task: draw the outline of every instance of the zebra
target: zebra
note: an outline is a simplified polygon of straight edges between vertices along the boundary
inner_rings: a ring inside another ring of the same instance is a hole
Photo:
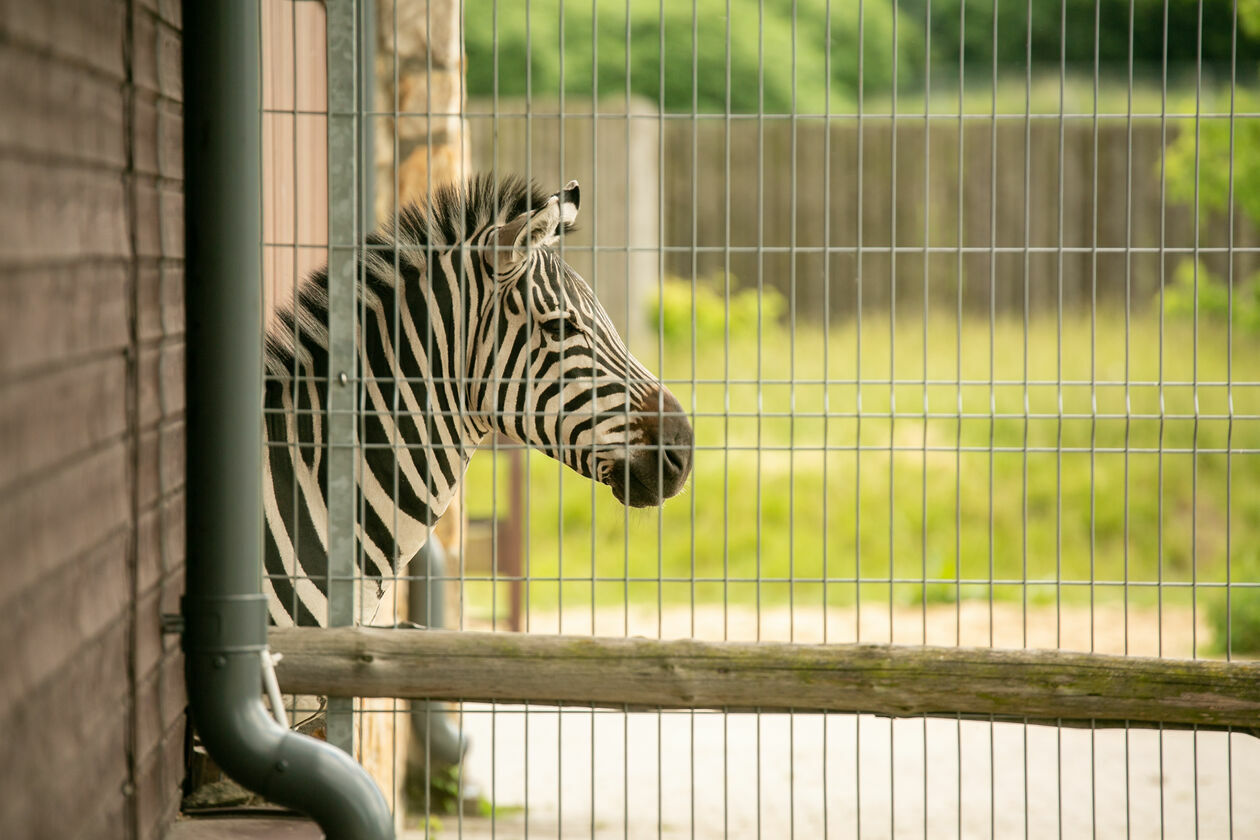
[[[436,190],[427,208],[406,207],[390,225],[366,238],[357,274],[361,301],[355,339],[365,398],[358,424],[356,487],[362,513],[356,529],[356,556],[362,582],[358,619],[366,624],[385,593],[384,585],[416,555],[454,496],[474,450],[493,431],[541,451],[610,489],[617,501],[634,508],[659,505],[682,490],[692,467],[693,431],[676,397],[630,353],[589,286],[554,250],[562,234],[574,227],[581,195],[576,180],[549,196],[521,178],[482,176]],[[326,267],[305,278],[266,334],[264,493],[265,530],[264,574],[270,621],[278,625],[327,624],[327,459],[324,410],[328,384],[328,275]]]

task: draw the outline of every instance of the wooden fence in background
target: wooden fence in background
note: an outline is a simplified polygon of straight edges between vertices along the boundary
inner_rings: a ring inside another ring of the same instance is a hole
[[[525,172],[545,186],[574,176],[584,183],[582,230],[570,239],[571,259],[590,280],[590,245],[599,252],[598,292],[619,321],[626,309],[636,310],[661,273],[686,279],[732,273],[737,288],[764,285],[795,296],[798,313],[820,314],[825,296],[834,318],[853,313],[859,295],[868,311],[887,310],[895,289],[899,306],[921,307],[927,282],[929,305],[956,308],[961,281],[963,309],[974,312],[1022,313],[1026,296],[1032,313],[1089,306],[1091,301],[1149,303],[1158,292],[1162,265],[1168,279],[1198,241],[1207,267],[1224,276],[1228,255],[1210,251],[1227,246],[1228,222],[1223,213],[1204,216],[1197,228],[1191,206],[1160,194],[1165,129],[1158,119],[1135,119],[1131,128],[1118,118],[1091,119],[1067,118],[1060,129],[1058,118],[967,118],[960,131],[957,119],[906,117],[862,120],[835,117],[828,128],[820,118],[664,116],[647,102],[591,116],[589,103],[575,107],[534,102],[528,120],[522,102],[470,102],[469,134],[474,171]],[[1235,220],[1234,246],[1260,247],[1256,226],[1240,214]],[[1260,269],[1257,253],[1234,254],[1237,278]],[[1169,119],[1166,129],[1169,144],[1190,122]]]

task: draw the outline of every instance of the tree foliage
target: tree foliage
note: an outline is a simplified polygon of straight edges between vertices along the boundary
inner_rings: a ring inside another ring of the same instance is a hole
[[[1194,205],[1202,217],[1233,212],[1237,221],[1260,227],[1260,120],[1237,117],[1230,119],[1206,119],[1184,124],[1166,152],[1165,167],[1169,198]],[[1232,287],[1201,263],[1188,258],[1181,263],[1163,297],[1167,314],[1182,317],[1232,318],[1237,327],[1260,334],[1260,273],[1232,277]],[[1240,38],[1244,32],[1260,37],[1260,0],[1239,0],[1238,10]],[[1251,90],[1239,90],[1232,99],[1233,111],[1254,113],[1260,106],[1260,95]]]
[[[923,62],[922,32],[903,17],[899,21],[888,1],[865,2],[859,21],[859,4],[822,0],[701,0],[665,3],[617,0],[533,0],[529,3],[485,2],[469,6],[465,19],[468,85],[471,96],[558,97],[589,99],[624,96],[626,92],[660,103],[670,113],[724,113],[750,113],[823,113],[829,102],[833,111],[855,102],[860,82],[866,95],[888,91],[894,76],[894,27],[898,44],[896,70],[899,79],[916,79]]]
[[[1234,32],[1234,0],[1035,0],[866,0],[862,3],[822,0],[530,0],[526,3],[482,0],[468,5],[464,22],[470,95],[517,97],[602,99],[633,94],[661,104],[669,113],[724,113],[767,113],[818,113],[851,108],[860,91],[870,97],[889,93],[895,76],[900,91],[921,89],[928,37],[934,73],[947,73],[964,63],[971,79],[981,83],[996,61],[1000,77],[1022,76],[1030,57],[1034,68],[1057,67],[1061,61],[1074,73],[1118,73],[1126,72],[1131,55],[1138,76],[1159,76],[1166,58],[1174,82],[1193,70],[1200,52],[1205,72],[1217,79],[1227,79],[1236,60],[1240,79],[1254,78],[1260,59],[1260,28],[1251,23],[1258,0],[1238,0],[1238,32]]]
[[[1092,72],[1096,57],[1100,69],[1126,69],[1130,58],[1130,30],[1135,71],[1148,74],[1158,72],[1166,53],[1169,66],[1183,69],[1194,66],[1200,53],[1200,10],[1202,22],[1202,63],[1209,72],[1227,79],[1235,46],[1233,0],[1036,0],[905,0],[898,5],[921,28],[930,17],[933,61],[958,66],[960,43],[965,46],[963,61],[970,68],[981,70],[992,67],[995,53],[1000,72],[1025,67],[1031,52],[1032,65],[1059,65],[1061,61],[1071,69]],[[1239,67],[1250,75],[1260,57],[1260,31],[1246,26],[1247,7],[1256,0],[1241,0],[1236,44]]]

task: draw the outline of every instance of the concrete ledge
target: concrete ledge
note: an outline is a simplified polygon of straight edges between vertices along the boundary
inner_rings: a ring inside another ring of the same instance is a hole
[[[316,823],[303,817],[294,816],[286,812],[260,813],[247,815],[239,813],[228,816],[181,816],[171,827],[166,836],[167,840],[221,840],[225,838],[240,838],[246,840],[321,840],[325,835]]]

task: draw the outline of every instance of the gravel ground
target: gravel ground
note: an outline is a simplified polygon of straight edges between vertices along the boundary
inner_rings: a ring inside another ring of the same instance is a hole
[[[1260,775],[1260,741],[1249,736],[1208,733],[1070,729],[944,720],[897,720],[849,716],[594,712],[466,704],[462,722],[472,741],[466,776],[502,809],[495,819],[445,817],[438,837],[491,838],[872,838],[1109,838],[1260,838],[1260,798],[1253,792]],[[1088,609],[1028,608],[1027,622],[1020,606],[967,603],[922,609],[863,609],[862,641],[895,641],[976,644],[1020,645],[1027,625],[1029,646],[1090,650],[1109,651],[1156,653],[1162,626],[1164,655],[1189,656],[1192,616],[1185,610],[1130,610],[1096,609],[1092,625]],[[817,640],[822,636],[822,615],[801,610],[723,611],[718,608],[690,609],[651,612],[602,611],[595,616],[531,616],[532,631],[623,633],[673,637],[742,638]],[[853,640],[859,622],[854,610],[830,610],[827,623],[829,641]]]

